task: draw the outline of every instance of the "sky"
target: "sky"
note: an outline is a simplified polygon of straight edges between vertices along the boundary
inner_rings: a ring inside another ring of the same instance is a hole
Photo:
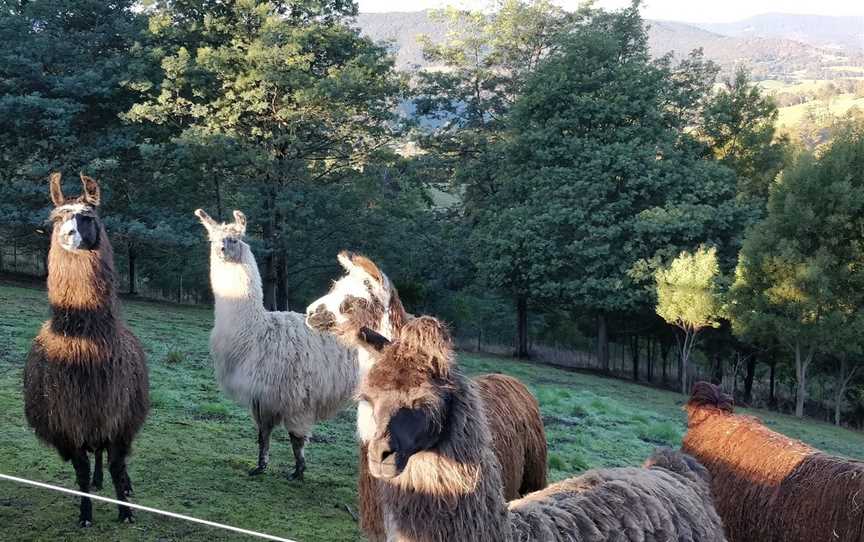
[[[643,0],[642,14],[645,18],[707,23],[735,21],[759,14],[772,12],[806,14],[844,16],[853,15],[864,16],[864,1],[858,0],[792,0]],[[472,9],[481,9],[495,4],[493,0],[359,0],[360,12],[415,11],[431,8],[439,8],[449,4]],[[596,5],[610,10],[630,5],[630,0],[598,0]],[[572,9],[579,5],[580,0],[552,0],[556,3],[568,9]]]

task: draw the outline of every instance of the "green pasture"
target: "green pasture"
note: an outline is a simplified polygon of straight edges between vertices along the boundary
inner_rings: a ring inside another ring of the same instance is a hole
[[[145,302],[125,302],[125,316],[148,350],[151,377],[152,413],[136,443],[129,470],[135,486],[134,502],[306,542],[356,540],[361,537],[351,512],[356,512],[356,448],[353,434],[354,414],[350,407],[333,420],[319,426],[307,451],[308,468],[305,483],[288,482],[285,475],[293,464],[287,433],[276,432],[270,472],[251,478],[246,473],[254,464],[257,449],[254,425],[246,412],[220,396],[208,356],[208,336],[212,318],[210,309]],[[678,445],[685,429],[681,395],[620,381],[497,358],[463,354],[459,359],[469,373],[502,372],[516,376],[528,384],[541,402],[549,439],[551,479],[558,480],[591,467],[636,464],[649,454],[654,445]],[[22,410],[21,385],[23,360],[30,341],[47,314],[45,291],[0,283],[0,472],[74,488],[72,466],[62,463],[53,451],[39,444],[25,423]],[[116,507],[95,502],[95,525],[85,531],[77,527],[77,500],[72,497],[0,481],[0,540],[175,541],[244,540],[239,536],[140,512],[136,525],[116,524]],[[772,428],[834,453],[864,458],[864,435],[817,422],[795,420],[787,416],[758,412]],[[114,496],[109,483],[102,495]]]

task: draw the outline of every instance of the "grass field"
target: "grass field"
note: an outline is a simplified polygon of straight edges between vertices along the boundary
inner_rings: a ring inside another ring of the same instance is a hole
[[[331,422],[319,425],[307,452],[308,469],[304,483],[288,482],[284,475],[293,464],[285,430],[275,433],[270,472],[252,479],[245,474],[254,464],[257,449],[255,429],[247,413],[223,398],[216,387],[207,354],[211,310],[143,302],[124,303],[125,316],[148,350],[151,375],[152,412],[135,445],[129,468],[139,503],[305,542],[355,540],[361,536],[346,506],[356,511],[356,449],[353,434],[353,410],[348,409]],[[680,395],[624,382],[500,359],[463,355],[460,360],[469,373],[500,371],[521,378],[539,398],[547,426],[551,479],[562,479],[590,467],[636,464],[658,444],[678,445],[685,429]],[[74,487],[72,467],[61,462],[53,451],[38,443],[22,417],[21,375],[25,351],[48,311],[44,291],[0,284],[0,472]],[[140,513],[136,525],[117,525],[115,507],[95,502],[94,527],[83,531],[76,526],[77,501],[70,497],[0,481],[0,540],[176,541],[243,540],[205,527]],[[864,435],[814,422],[802,422],[786,416],[758,412],[772,428],[834,453],[862,458]],[[101,494],[114,496],[108,488]]]
[[[778,123],[779,126],[793,127],[799,124],[808,112],[808,108],[812,107],[817,104],[813,102],[779,108]],[[832,114],[836,116],[841,116],[854,107],[864,109],[864,98],[858,98],[853,94],[848,93],[836,96],[831,99],[829,103],[829,109]],[[824,106],[824,102],[819,106]]]

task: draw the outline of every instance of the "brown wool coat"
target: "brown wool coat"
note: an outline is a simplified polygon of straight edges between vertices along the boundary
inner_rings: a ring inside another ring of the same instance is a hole
[[[828,455],[800,442],[768,429],[756,418],[733,414],[732,399],[716,386],[705,382],[694,384],[692,395],[686,407],[688,415],[688,430],[683,442],[683,449],[703,463],[713,476],[713,490],[718,511],[723,519],[730,542],[864,542],[864,462]]]
[[[507,503],[502,490],[501,468],[492,449],[493,440],[477,384],[460,374],[451,354],[422,353],[415,357],[416,345],[429,343],[424,336],[415,341],[413,335],[424,323],[405,325],[404,329],[369,374],[361,390],[368,396],[386,402],[388,397],[408,397],[412,403],[441,404],[440,398],[449,395],[448,409],[437,416],[446,424],[433,447],[413,454],[398,477],[379,481],[388,541],[411,542],[475,541],[479,542],[522,541],[543,541],[698,542],[723,542],[723,527],[710,499],[710,475],[697,461],[679,452],[666,449],[659,450],[641,467],[593,470]]]
[[[51,318],[44,323],[27,357],[24,375],[24,402],[26,419],[41,440],[56,448],[62,458],[68,461],[77,448],[92,451],[107,447],[111,441],[130,445],[146,418],[149,408],[148,371],[144,352],[139,342],[120,319],[114,281],[113,254],[105,230],[101,227],[99,250],[74,252],[64,250],[54,238],[49,254],[48,296],[51,308]]]

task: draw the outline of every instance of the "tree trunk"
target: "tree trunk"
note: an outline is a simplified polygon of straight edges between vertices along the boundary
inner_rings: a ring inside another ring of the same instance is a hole
[[[656,349],[656,345],[655,341],[653,337],[649,337],[648,341],[646,344],[647,372],[647,379],[649,383],[653,382],[653,372],[654,368]]]
[[[743,399],[745,404],[749,404],[752,399],[752,393],[753,383],[755,375],[756,359],[754,355],[750,355],[747,360],[746,369],[746,374],[744,384]]]
[[[287,256],[285,251],[280,251],[276,257],[276,310],[281,311],[288,311],[288,295]]]
[[[776,407],[775,386],[775,376],[776,360],[773,354],[772,355],[770,366],[769,395],[769,406],[773,408]]]
[[[837,388],[835,394],[834,424],[840,427],[842,419],[842,408],[844,400],[845,392],[849,383],[856,373],[857,367],[847,373],[848,367],[847,359],[845,355],[840,356],[840,371],[838,375]]]
[[[128,274],[129,272],[128,281],[128,291],[129,295],[137,295],[136,286],[136,251],[132,242],[127,243],[128,251]]]
[[[607,321],[605,312],[602,311],[597,314],[597,358],[601,369],[607,373],[610,373],[610,365],[609,346]]]
[[[713,367],[713,383],[717,385],[722,385],[723,383],[724,372],[722,358],[719,354],[715,353],[713,356],[714,360]]]
[[[517,299],[517,339],[516,358],[527,358],[529,353],[528,350],[528,316],[527,299],[523,296],[519,296]]]
[[[665,386],[668,380],[668,357],[671,350],[671,343],[667,341],[661,341],[660,348],[661,346],[662,370],[662,382]]]
[[[631,338],[631,354],[632,360],[633,378],[634,382],[639,382],[639,353],[639,334],[634,334]]]
[[[272,311],[276,310],[276,266],[275,257],[276,246],[275,231],[276,215],[275,210],[271,210],[273,203],[272,199],[268,199],[263,208],[268,217],[262,222],[262,230],[265,253],[263,259],[262,280],[264,303],[265,310]],[[272,197],[269,190],[265,192],[267,198]]]
[[[41,252],[42,260],[41,258],[43,273],[43,277],[47,277],[49,272],[48,267],[49,255],[50,249],[50,245],[46,245],[48,246],[43,246],[43,250]]]
[[[799,418],[803,418],[806,396],[806,373],[813,356],[813,348],[809,347],[807,354],[803,354],[800,342],[795,342],[795,349],[796,376],[797,380],[796,401],[795,416]]]

